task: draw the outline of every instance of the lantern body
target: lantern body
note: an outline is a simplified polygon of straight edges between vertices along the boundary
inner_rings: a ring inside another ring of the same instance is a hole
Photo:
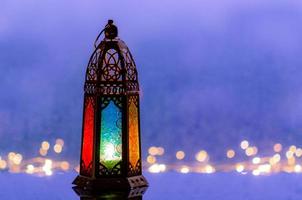
[[[140,135],[139,90],[138,76],[135,63],[129,50],[125,43],[117,37],[113,38],[104,38],[97,46],[90,59],[87,69],[84,90],[84,102],[81,155],[80,166],[80,175],[75,179],[73,183],[79,186],[88,187],[109,188],[113,187],[130,188],[140,187],[148,185],[146,179],[142,176]]]

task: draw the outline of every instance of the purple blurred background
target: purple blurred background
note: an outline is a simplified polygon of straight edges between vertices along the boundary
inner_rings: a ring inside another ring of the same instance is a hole
[[[302,2],[298,0],[287,1],[283,0],[251,1],[228,0],[148,1],[79,1],[65,1],[55,0],[33,1],[1,0],[0,9],[0,152],[21,151],[28,155],[37,152],[39,144],[46,139],[52,141],[59,137],[65,140],[67,149],[64,156],[73,159],[78,159],[80,143],[84,74],[89,57],[92,53],[94,39],[110,17],[118,27],[120,36],[128,45],[136,61],[142,90],[141,107],[143,147],[145,151],[151,145],[160,145],[166,148],[168,154],[180,148],[193,153],[204,147],[217,159],[221,159],[226,148],[237,146],[241,140],[247,139],[258,145],[260,150],[264,152],[275,143],[302,145],[302,58]]]

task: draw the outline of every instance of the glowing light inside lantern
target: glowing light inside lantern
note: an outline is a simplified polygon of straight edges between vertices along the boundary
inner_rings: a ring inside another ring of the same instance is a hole
[[[100,161],[107,169],[111,169],[122,160],[122,121],[122,115],[121,111],[113,101],[109,101],[111,102],[102,110],[101,117],[101,122],[100,153]]]
[[[113,144],[110,143],[105,145],[104,156],[105,160],[114,160],[118,158],[119,157],[115,156],[115,148]]]

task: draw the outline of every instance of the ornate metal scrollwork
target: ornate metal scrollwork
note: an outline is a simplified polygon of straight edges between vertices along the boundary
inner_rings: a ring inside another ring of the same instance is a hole
[[[99,171],[100,175],[105,176],[111,176],[109,177],[121,175],[121,163],[123,162],[120,162],[116,164],[111,170],[107,169],[104,165],[100,163],[99,167]]]
[[[108,82],[115,81],[121,81],[122,79],[121,58],[120,60],[117,50],[113,49],[110,49],[106,51],[103,61],[102,66],[100,69],[101,82],[102,81],[110,81]]]
[[[128,176],[134,176],[140,174],[141,174],[141,160],[138,160],[136,165],[133,167],[130,163],[128,166],[129,170],[128,168]]]
[[[88,166],[87,167],[82,159],[81,160],[80,165],[81,173],[82,175],[91,176],[92,170],[92,161],[90,162]]]
[[[137,71],[135,63],[129,50],[122,40],[117,39],[110,41],[102,41],[98,46],[91,57],[87,68],[86,75],[86,80],[84,89],[85,93],[89,94],[106,95],[115,95],[139,92],[139,87],[137,75]]]

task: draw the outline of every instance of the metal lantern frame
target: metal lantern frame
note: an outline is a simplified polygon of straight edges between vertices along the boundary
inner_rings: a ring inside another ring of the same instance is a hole
[[[80,170],[80,175],[74,180],[73,184],[81,187],[90,188],[131,188],[144,187],[148,185],[147,181],[142,175],[142,169],[140,133],[140,123],[139,86],[137,69],[133,58],[128,48],[124,42],[117,37],[117,28],[113,25],[113,21],[109,22],[105,28],[105,38],[97,45],[89,61],[86,74],[84,89],[84,100],[82,137]],[[121,160],[110,169],[100,161],[100,151],[103,140],[101,136],[102,128],[102,112],[112,101],[119,110],[121,115],[115,123],[121,130],[121,145],[119,145],[121,152]],[[131,135],[129,126],[132,115],[136,117],[137,133],[137,144],[130,144]],[[137,162],[133,165],[133,156],[130,155],[135,155],[134,157],[138,157]],[[134,152],[131,152],[130,145]],[[85,138],[88,133],[89,138]],[[91,159],[91,162],[87,161]]]

